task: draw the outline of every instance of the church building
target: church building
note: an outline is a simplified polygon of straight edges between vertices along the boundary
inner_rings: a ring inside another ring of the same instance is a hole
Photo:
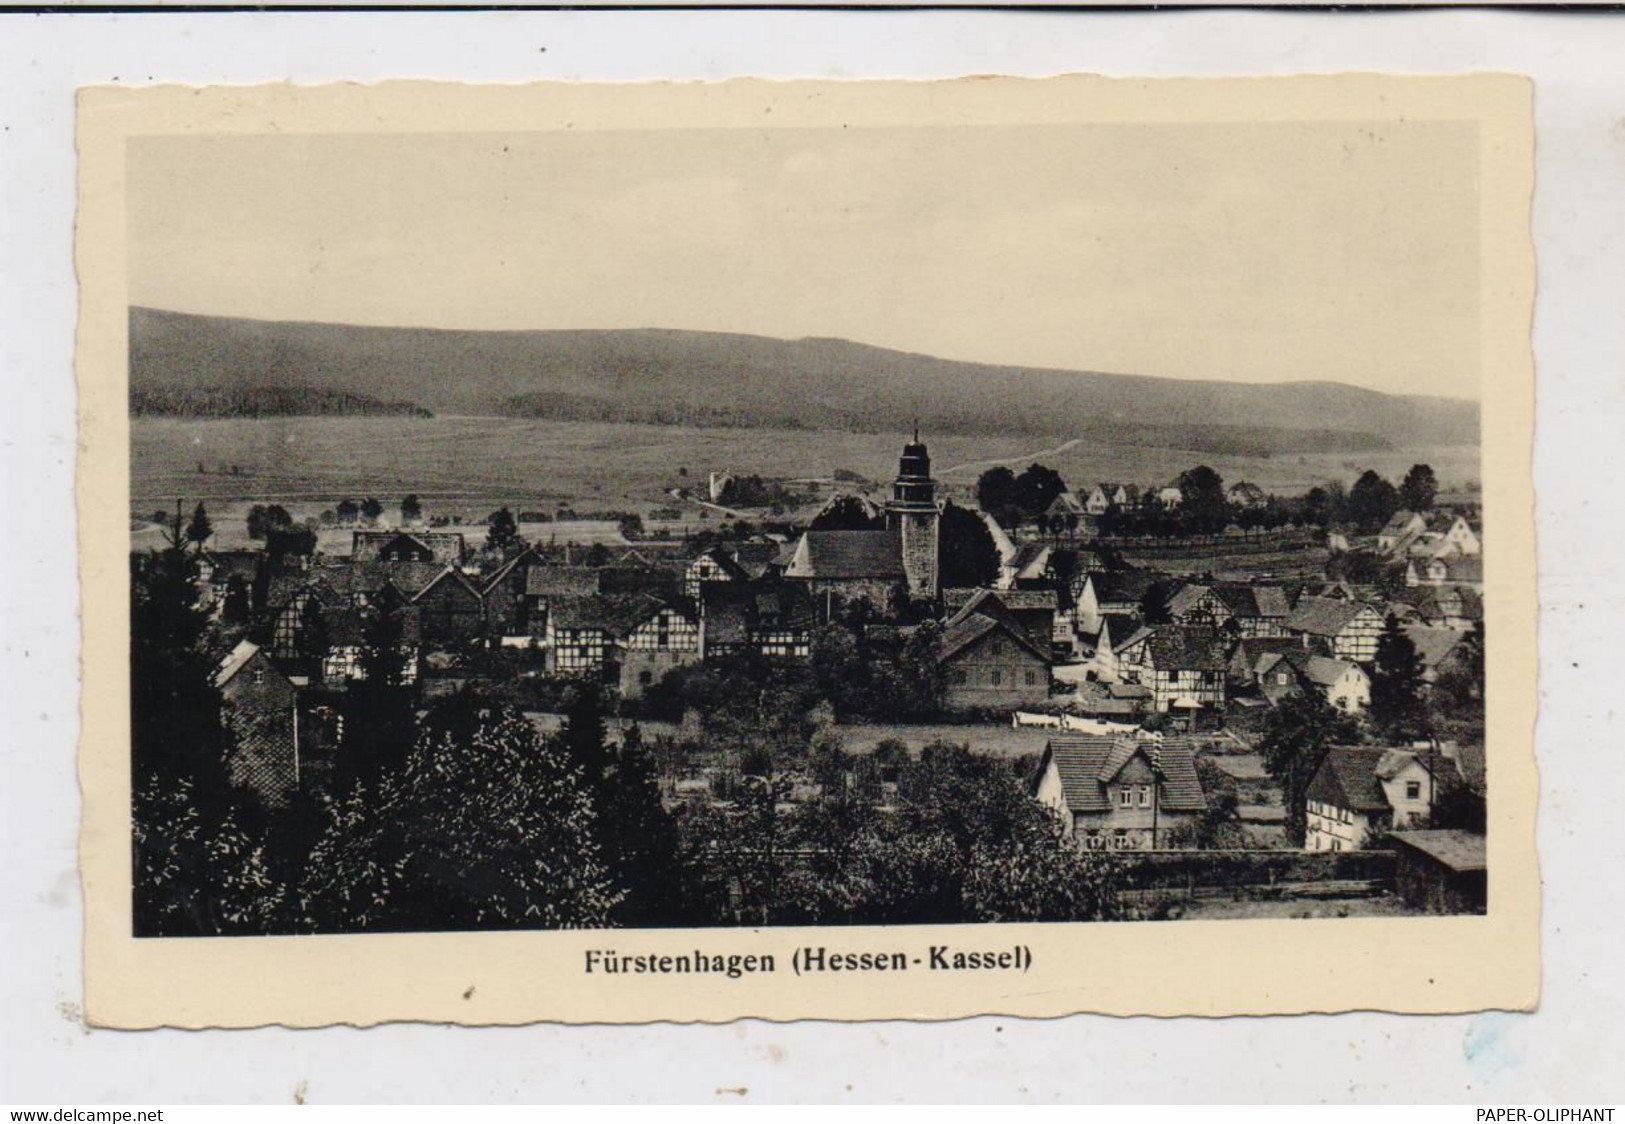
[[[940,513],[931,476],[929,455],[916,430],[913,441],[904,446],[891,500],[886,503],[884,528],[869,530],[807,531],[798,540],[784,574],[786,579],[805,583],[826,619],[837,604],[865,599],[882,612],[891,612],[900,593],[916,599],[933,600],[938,596],[938,560]]]

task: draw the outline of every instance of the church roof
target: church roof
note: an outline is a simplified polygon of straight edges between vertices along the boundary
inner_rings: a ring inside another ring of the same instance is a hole
[[[794,578],[831,580],[877,578],[888,579],[904,577],[900,537],[893,529],[855,531],[839,530],[805,532],[799,542],[785,575]]]

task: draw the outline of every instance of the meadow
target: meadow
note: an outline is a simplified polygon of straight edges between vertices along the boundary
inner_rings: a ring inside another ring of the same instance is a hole
[[[499,504],[550,510],[564,504],[581,511],[638,510],[670,505],[669,489],[685,486],[703,494],[708,472],[721,470],[783,478],[825,479],[841,468],[884,483],[893,476],[907,429],[900,418],[897,434],[671,426],[458,416],[432,417],[319,417],[201,420],[143,417],[131,418],[131,512],[143,514],[172,504],[278,502],[302,519],[347,498],[377,497],[392,511],[408,492],[421,496],[427,513],[479,520]],[[935,474],[949,495],[969,501],[978,475],[993,464],[1006,463],[1018,470],[1035,459],[1054,467],[1075,487],[1097,480],[1164,481],[1197,464],[1210,464],[1229,482],[1248,480],[1283,494],[1299,493],[1330,478],[1349,483],[1368,466],[1395,480],[1416,460],[1432,464],[1447,489],[1478,480],[1478,449],[1464,446],[1398,448],[1365,454],[1295,454],[1260,457],[1217,455],[1181,449],[1078,440],[1044,446],[1030,437],[927,435]]]

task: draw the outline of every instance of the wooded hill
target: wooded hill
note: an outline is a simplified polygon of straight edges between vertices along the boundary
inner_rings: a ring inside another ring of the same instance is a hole
[[[1458,399],[1390,395],[1332,382],[1276,384],[1198,381],[958,362],[833,339],[782,340],[748,335],[658,329],[604,330],[467,331],[245,320],[131,308],[130,321],[131,399],[173,401],[178,390],[205,400],[230,387],[251,403],[273,387],[307,388],[397,407],[404,403],[436,412],[710,426],[751,426],[872,432],[905,429],[916,415],[927,432],[1029,434],[1239,453],[1360,450],[1410,443],[1469,444],[1478,440],[1478,406]]]

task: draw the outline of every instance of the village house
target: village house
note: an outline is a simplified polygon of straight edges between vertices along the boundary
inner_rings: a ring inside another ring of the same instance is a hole
[[[433,531],[355,530],[352,536],[351,560],[355,562],[388,561],[413,561],[438,563],[443,566],[461,564],[466,555],[465,539],[461,532]]]
[[[1436,682],[1441,672],[1455,663],[1469,632],[1449,628],[1431,627],[1424,624],[1411,624],[1404,627],[1403,631],[1412,644],[1422,664],[1422,681],[1430,685]]]
[[[955,589],[944,592],[944,608],[949,612],[945,625],[951,625],[991,601],[995,601],[1023,627],[1036,645],[1048,650],[1055,642],[1057,595],[1054,589],[1013,589],[1005,590]]]
[[[1483,585],[1483,572],[1482,557],[1476,556],[1436,557],[1410,560],[1407,564],[1405,580],[1408,587],[1463,587],[1481,594]]]
[[[1175,710],[1188,713],[1205,707],[1222,708],[1225,700],[1225,674],[1227,662],[1223,645],[1212,629],[1167,625],[1152,627],[1126,641],[1118,650],[1119,674],[1124,681],[1150,688],[1153,709],[1160,714]]]
[[[1286,698],[1315,693],[1337,709],[1354,714],[1362,713],[1370,705],[1370,676],[1357,664],[1313,654],[1300,648],[1277,653],[1267,652],[1260,655],[1254,667],[1254,681],[1263,697],[1273,705]]]
[[[1377,641],[1383,629],[1384,619],[1373,607],[1358,601],[1316,596],[1304,596],[1299,599],[1286,623],[1286,632],[1299,638],[1307,649],[1355,663],[1368,663],[1375,659]]]
[[[1171,510],[1180,506],[1183,501],[1183,491],[1177,484],[1169,484],[1156,489],[1155,493],[1159,502],[1167,509]]]
[[[213,616],[220,617],[233,590],[237,590],[244,608],[251,614],[256,610],[255,593],[260,586],[264,555],[259,550],[205,550],[198,554],[199,608],[210,611]]]
[[[400,631],[399,646],[401,683],[409,684],[417,681],[421,647],[420,614],[413,606],[384,610],[362,610],[344,606],[322,610],[323,628],[326,650],[320,665],[320,685],[341,689],[351,682],[364,679],[363,654],[367,646],[367,630],[380,611],[393,612],[398,619]]]
[[[1477,556],[1481,554],[1482,548],[1481,537],[1463,515],[1446,515],[1442,532],[1444,539],[1452,546],[1456,553],[1465,556]]]
[[[1389,831],[1426,825],[1440,788],[1457,780],[1454,763],[1449,757],[1407,748],[1333,746],[1313,776],[1306,791],[1307,811],[1306,851],[1347,851],[1365,848],[1372,839]]]
[[[718,545],[700,554],[689,563],[684,572],[683,585],[685,595],[697,604],[702,601],[702,587],[705,583],[744,581],[749,580],[745,570],[728,551]]]
[[[221,721],[233,736],[226,764],[230,783],[250,790],[266,807],[283,807],[300,780],[298,710],[298,689],[259,646],[245,639],[237,644],[215,671],[212,680],[222,699]]]
[[[553,606],[564,600],[577,600],[591,597],[600,593],[597,571],[581,566],[544,564],[530,566],[525,575],[525,614],[527,630],[534,644],[548,643],[550,617]]]
[[[816,623],[810,596],[805,588],[769,575],[752,582],[715,582],[703,585],[700,615],[700,658],[711,660],[750,650],[767,657],[804,659],[810,656],[812,633]]]
[[[1044,513],[1046,517],[1052,521],[1059,518],[1064,521],[1071,518],[1086,526],[1091,514],[1088,509],[1085,499],[1081,498],[1071,491],[1063,491],[1056,496]]]
[[[1165,575],[1143,570],[1089,572],[1077,597],[1076,618],[1079,632],[1092,635],[1098,633],[1102,617],[1107,614],[1123,614],[1140,617],[1141,604],[1150,586],[1166,579]]]
[[[1130,509],[1136,507],[1139,501],[1139,486],[1117,483],[1099,483],[1092,488],[1084,501],[1085,511],[1090,515],[1098,517],[1114,507],[1121,509]]]
[[[1415,912],[1446,914],[1485,913],[1487,904],[1487,878],[1486,841],[1483,835],[1457,829],[1424,829],[1393,832],[1388,838],[1395,847],[1396,859],[1395,888],[1406,909]]]
[[[1189,741],[1177,738],[1154,739],[1102,736],[1063,736],[1048,740],[1030,785],[1034,798],[1060,815],[1071,835],[1086,849],[1157,849],[1165,846],[1169,831],[1192,823],[1208,806],[1195,766],[1195,752]]]
[[[534,548],[528,547],[506,561],[486,577],[480,590],[485,612],[486,634],[500,645],[525,647],[531,644],[527,590],[529,571],[542,563]]]
[[[1020,554],[1020,549],[1007,532],[990,513],[979,512],[979,517],[992,538],[999,560],[999,576],[996,582],[997,588],[1007,588],[1012,585],[1019,567],[1017,561]]]
[[[686,603],[661,600],[644,594],[635,605],[629,606],[619,621],[620,688],[622,696],[629,699],[636,698],[674,668],[698,662],[701,650],[700,629],[696,612]]]
[[[1139,625],[1136,618],[1130,615],[1113,613],[1102,616],[1099,630],[1093,637],[1084,637],[1083,641],[1087,647],[1088,667],[1098,681],[1105,683],[1116,683],[1121,681],[1120,661],[1118,654],[1120,647],[1143,632],[1148,636],[1150,630],[1144,629]]]
[[[1379,532],[1377,538],[1377,550],[1383,554],[1395,555],[1404,553],[1415,539],[1428,531],[1426,519],[1420,514],[1403,508],[1395,512]]]
[[[420,613],[422,635],[425,645],[432,648],[461,646],[482,638],[485,630],[484,605],[481,594],[467,576],[453,566],[446,566],[441,573],[414,596],[411,601]]]
[[[938,658],[946,683],[945,702],[950,709],[1006,711],[1040,704],[1049,700],[1051,657],[1048,646],[1035,642],[1027,627],[995,598],[968,605],[944,627]]]

